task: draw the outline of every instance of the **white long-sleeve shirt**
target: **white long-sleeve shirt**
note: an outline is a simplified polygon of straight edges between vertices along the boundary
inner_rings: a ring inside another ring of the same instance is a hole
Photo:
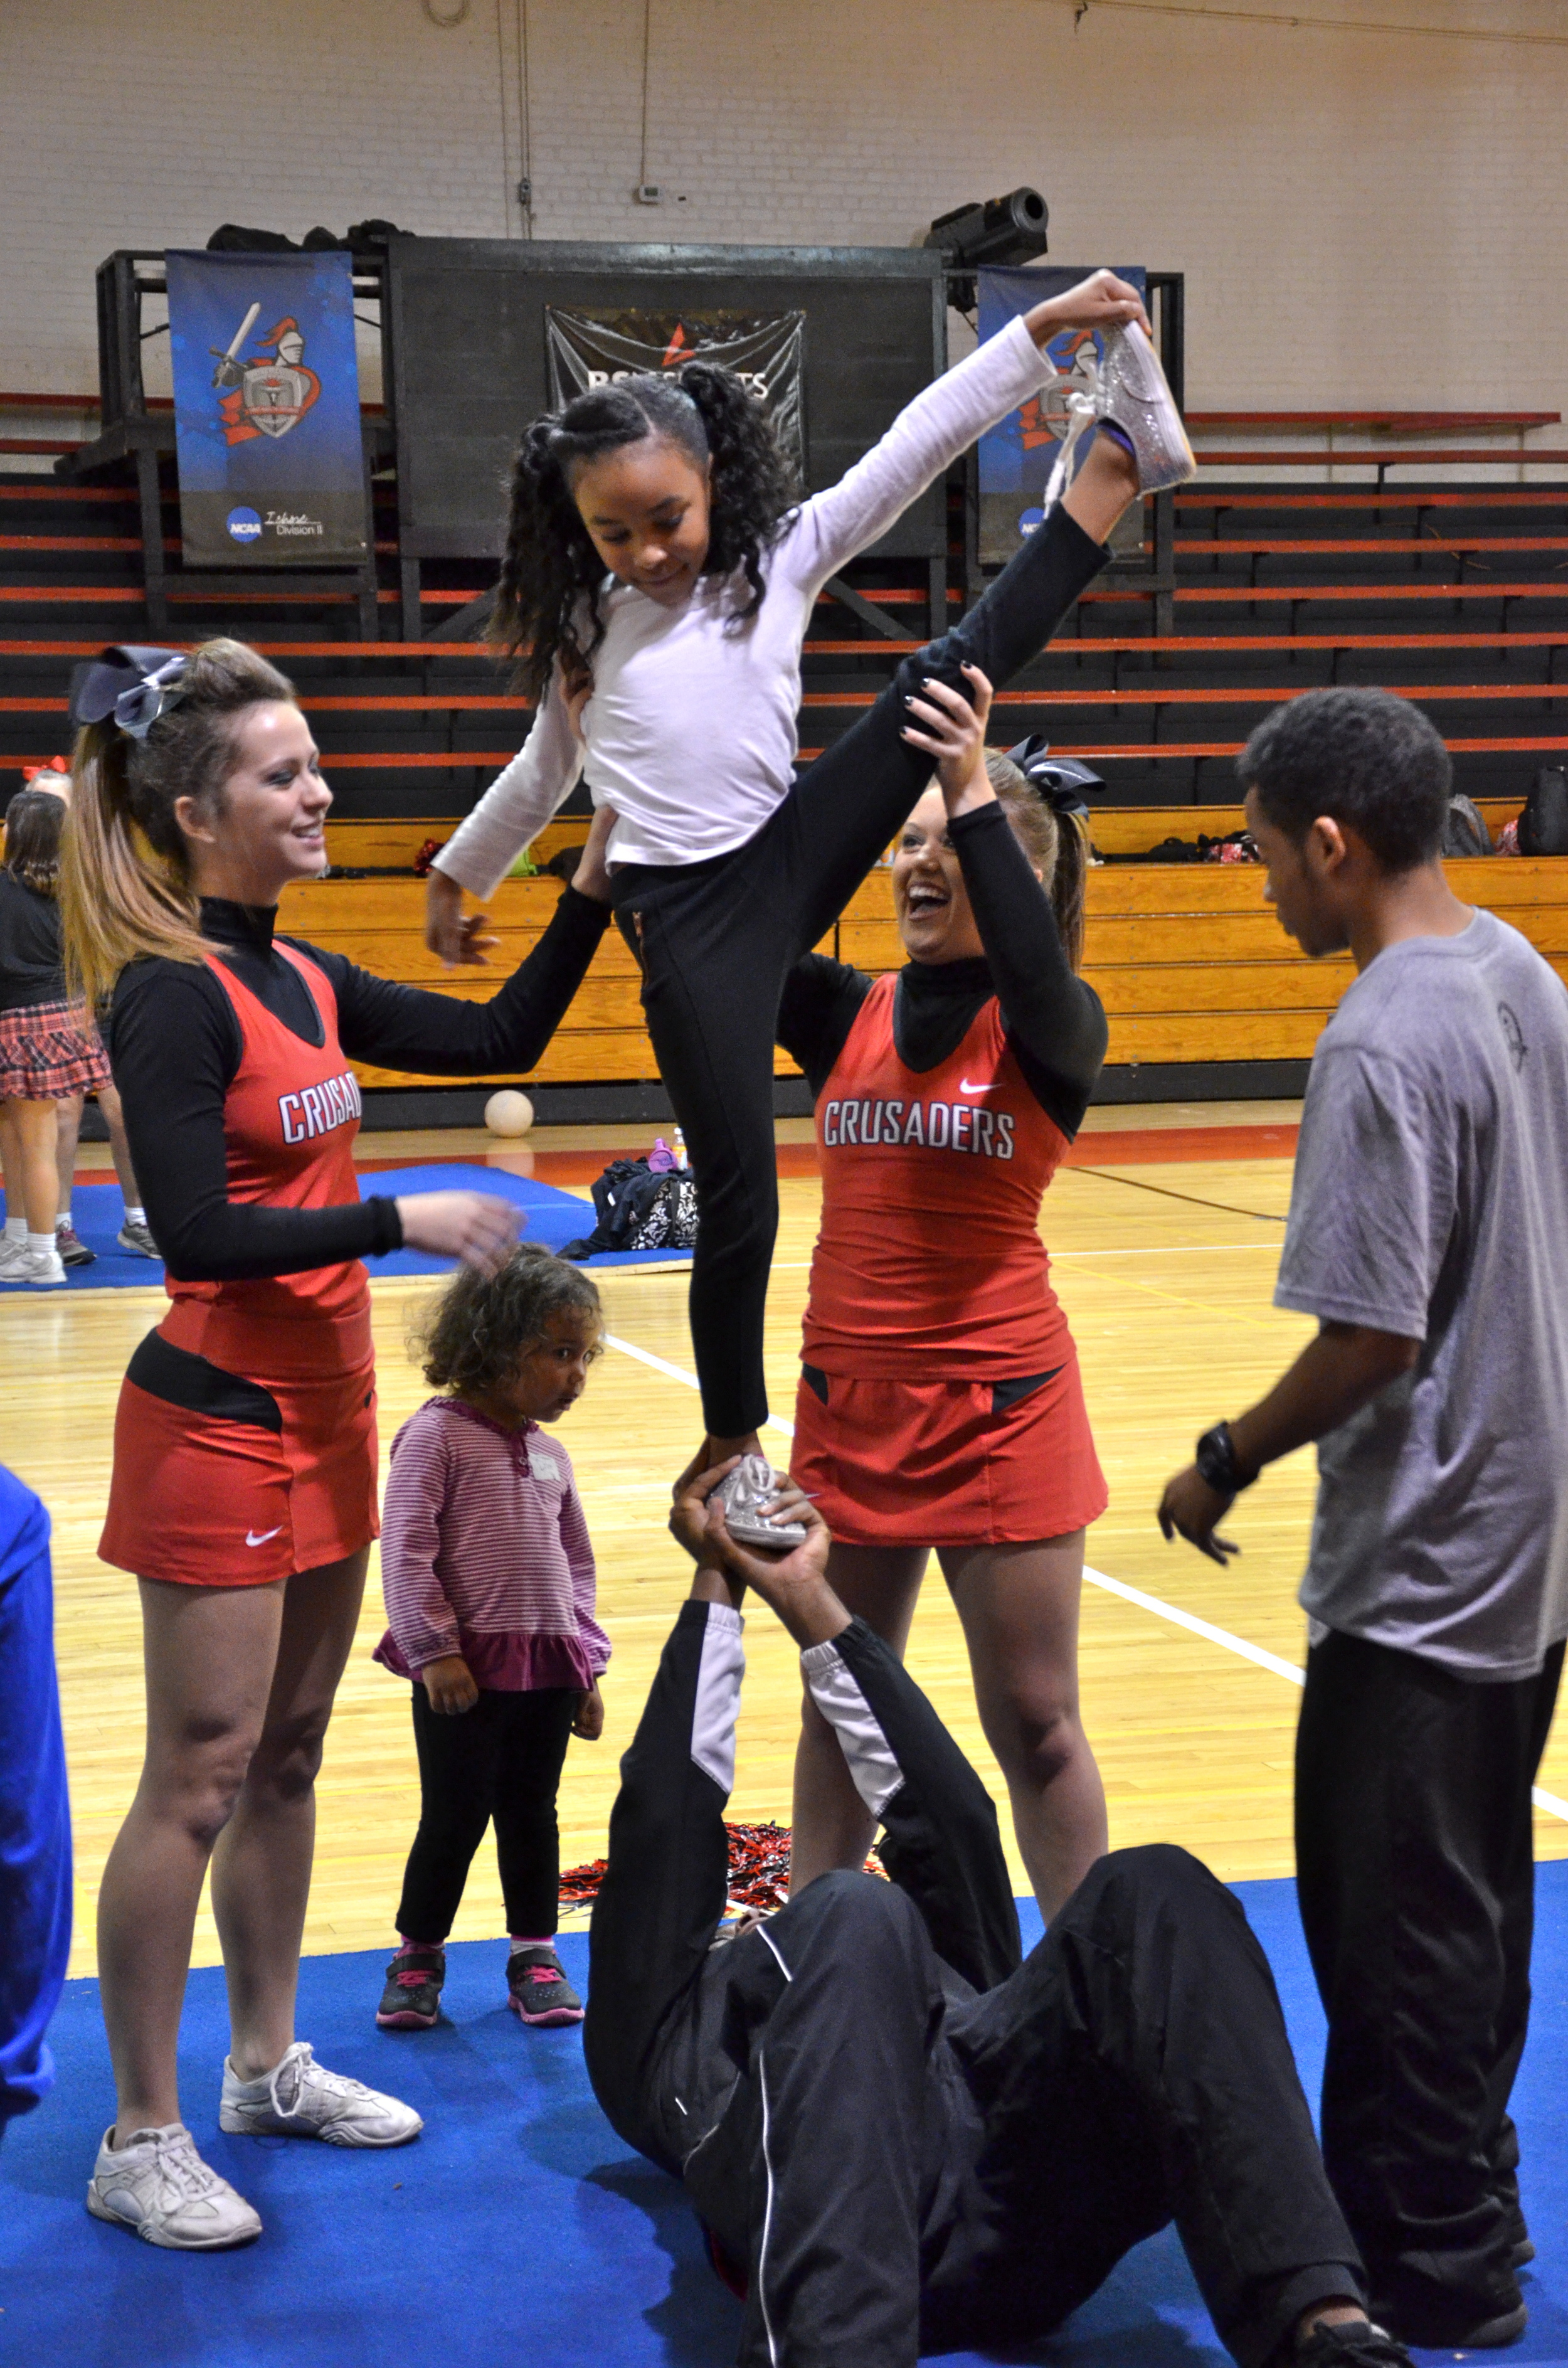
[[[560,808],[585,768],[596,804],[609,803],[620,816],[609,844],[609,860],[674,866],[711,859],[750,840],[778,807],[792,784],[801,690],[801,649],[817,596],[833,573],[877,539],[975,438],[1043,386],[1052,369],[1019,318],[923,391],[836,485],[807,500],[761,561],[765,589],[757,612],[737,632],[724,627],[747,590],[744,576],[699,579],[687,601],[672,609],[608,577],[599,598],[606,635],[593,657],[593,689],[574,725],[557,671],[523,747],[441,851],[437,867],[479,898],[490,895],[514,860]]]

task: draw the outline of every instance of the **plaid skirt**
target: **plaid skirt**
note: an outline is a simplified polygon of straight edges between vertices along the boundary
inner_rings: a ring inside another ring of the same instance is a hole
[[[0,1099],[59,1100],[98,1090],[111,1082],[110,1067],[98,1034],[82,1007],[61,1001],[0,1012]]]

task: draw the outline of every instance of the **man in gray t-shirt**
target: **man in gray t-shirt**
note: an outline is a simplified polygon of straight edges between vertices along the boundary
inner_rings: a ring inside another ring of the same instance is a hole
[[[1507,2100],[1526,2034],[1533,1866],[1530,1790],[1556,1700],[1568,1608],[1568,991],[1518,932],[1453,897],[1437,859],[1450,782],[1447,751],[1419,712],[1382,691],[1321,691],[1274,711],[1243,752],[1248,813],[1283,926],[1313,956],[1350,948],[1359,973],[1320,1039],[1308,1086],[1277,1303],[1318,1316],[1320,1333],[1260,1405],[1200,1438],[1196,1463],[1167,1486],[1160,1522],[1219,1561],[1233,1550],[1214,1527],[1264,1464],[1315,1439],[1321,1479],[1302,1598],[1312,1637],[1297,1748],[1296,1839],[1301,1915],[1330,2026],[1323,2104],[1324,2160],[1369,2268],[1375,2317],[1410,2343],[1471,2346],[1515,2340],[1526,2320],[1516,2269],[1528,2255]]]

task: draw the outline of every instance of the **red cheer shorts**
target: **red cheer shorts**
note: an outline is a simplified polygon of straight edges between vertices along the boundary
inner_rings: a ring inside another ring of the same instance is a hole
[[[1106,1509],[1108,1494],[1090,1431],[1075,1354],[1069,1346],[1065,1362],[1043,1377],[992,1383],[855,1380],[805,1367],[799,1388],[791,1474],[814,1500],[835,1539],[852,1544],[927,1546],[1028,1543],[1063,1535],[1087,1526]]]
[[[204,1587],[233,1588],[268,1583],[345,1559],[378,1535],[376,1391],[373,1361],[262,1382],[219,1367],[153,1333],[140,1345],[122,1385],[116,1417],[113,1476],[99,1558],[143,1577]]]

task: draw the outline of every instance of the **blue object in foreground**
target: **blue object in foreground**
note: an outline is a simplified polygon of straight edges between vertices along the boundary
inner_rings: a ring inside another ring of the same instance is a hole
[[[425,2034],[381,2034],[372,2024],[388,1952],[305,1961],[299,2027],[328,2065],[403,2096],[426,2116],[426,2134],[404,2150],[362,2155],[296,2141],[223,2139],[215,2127],[226,2028],[222,1973],[210,1968],[190,1977],[181,2066],[187,2112],[199,2146],[261,2211],[267,2231],[255,2248],[211,2257],[164,2253],[88,2218],[82,2199],[112,2099],[96,1983],[71,1983],[52,2030],[60,2084],[40,2111],[13,2125],[0,2158],[0,2358],[85,2368],[111,2356],[177,2368],[381,2368],[414,2347],[452,2368],[492,2368],[510,2345],[566,2368],[731,2368],[741,2313],[705,2262],[693,2218],[676,2184],[624,2149],[597,2112],[585,2077],[579,2030],[525,2031],[505,2006],[505,1942],[467,1943],[450,1950],[443,2024]],[[1531,2329],[1508,2357],[1522,2368],[1568,2368],[1568,1862],[1541,1867],[1535,2024],[1516,2100],[1524,2152],[1524,2201],[1542,2256],[1524,2275]],[[1017,2358],[1060,2368],[1220,2368],[1224,2362],[1173,2232],[1136,2250],[1064,2330]],[[1323,2034],[1290,1882],[1237,1886],[1274,1966],[1309,2093],[1319,2080]],[[569,1978],[585,1986],[587,1941],[579,1934],[561,1944]],[[1031,1904],[1020,1903],[1028,1943],[1040,1930]]]

